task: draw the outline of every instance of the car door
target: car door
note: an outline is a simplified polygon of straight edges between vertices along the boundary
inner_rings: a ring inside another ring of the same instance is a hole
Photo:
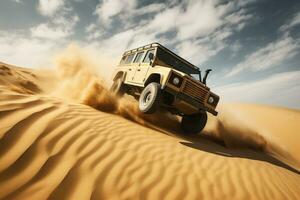
[[[148,71],[150,67],[150,60],[148,59],[149,53],[153,52],[155,50],[148,50],[147,52],[143,52],[143,54],[139,60],[139,64],[136,70],[134,81],[135,82],[141,84],[143,84],[146,78]]]
[[[132,65],[132,63],[133,59],[135,55],[134,53],[129,55],[128,55],[124,63],[124,66],[127,66],[127,70],[125,71],[127,71],[126,80],[129,82],[133,82],[133,81],[135,74],[136,66]]]
[[[144,68],[141,64],[141,62],[144,56],[145,51],[141,51],[137,53],[135,58],[133,62],[133,63],[136,67],[135,68],[135,76],[134,74],[133,82],[140,84],[142,83],[143,75],[144,71],[145,72]]]

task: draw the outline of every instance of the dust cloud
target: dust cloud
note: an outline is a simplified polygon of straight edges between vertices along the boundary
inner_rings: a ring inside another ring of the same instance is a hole
[[[121,98],[121,99],[109,92],[109,84],[103,78],[99,72],[101,67],[101,59],[94,57],[86,51],[80,48],[76,45],[72,44],[58,55],[55,60],[56,61],[57,71],[60,82],[57,88],[54,92],[54,95],[79,103],[90,106],[98,110],[111,113],[116,114],[145,126],[158,125],[169,130],[178,130],[179,124],[177,117],[162,111],[152,115],[147,115],[140,112],[136,101],[128,97]],[[107,66],[111,69],[113,66]],[[161,121],[165,122],[161,125]]]
[[[209,116],[207,124],[203,132],[207,135],[211,136],[216,139],[224,143],[225,146],[233,148],[248,148],[257,150],[261,151],[265,151],[267,147],[267,142],[265,138],[257,132],[257,130],[250,125],[244,122],[244,119],[240,119],[238,113],[234,110],[230,110],[226,108],[226,105],[220,105],[218,109],[219,113],[217,117]]]

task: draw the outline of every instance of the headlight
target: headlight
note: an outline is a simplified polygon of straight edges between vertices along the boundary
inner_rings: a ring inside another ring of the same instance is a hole
[[[176,73],[172,72],[168,81],[169,83],[178,88],[180,88],[182,84],[183,80],[183,77]]]
[[[212,93],[211,92],[207,100],[207,102],[208,104],[214,107],[216,107],[219,101],[219,96],[216,95]]]
[[[209,105],[210,104],[213,104],[214,100],[214,99],[211,95],[208,100]]]
[[[176,85],[178,85],[180,81],[178,77],[175,77],[173,80],[173,84]]]

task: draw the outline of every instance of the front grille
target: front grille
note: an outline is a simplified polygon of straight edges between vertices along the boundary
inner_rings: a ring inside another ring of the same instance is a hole
[[[204,104],[207,97],[209,91],[200,85],[197,84],[189,80],[186,80],[185,84],[184,84],[182,92],[187,95],[191,97],[200,103]]]

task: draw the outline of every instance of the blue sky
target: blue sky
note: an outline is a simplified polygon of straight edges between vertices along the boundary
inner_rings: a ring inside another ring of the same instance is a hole
[[[277,105],[300,109],[300,0],[237,0],[233,1],[217,0],[184,0],[180,1],[172,0],[161,1],[137,0],[15,0],[2,0],[0,4],[0,61],[27,67],[37,67],[53,66],[52,56],[72,42],[76,42],[82,48],[91,49],[102,58],[110,59],[111,67],[106,70],[111,72],[124,50],[153,42],[159,42],[169,48],[204,70],[212,67],[213,71],[207,83],[222,97],[222,102],[240,102],[259,103]]]

